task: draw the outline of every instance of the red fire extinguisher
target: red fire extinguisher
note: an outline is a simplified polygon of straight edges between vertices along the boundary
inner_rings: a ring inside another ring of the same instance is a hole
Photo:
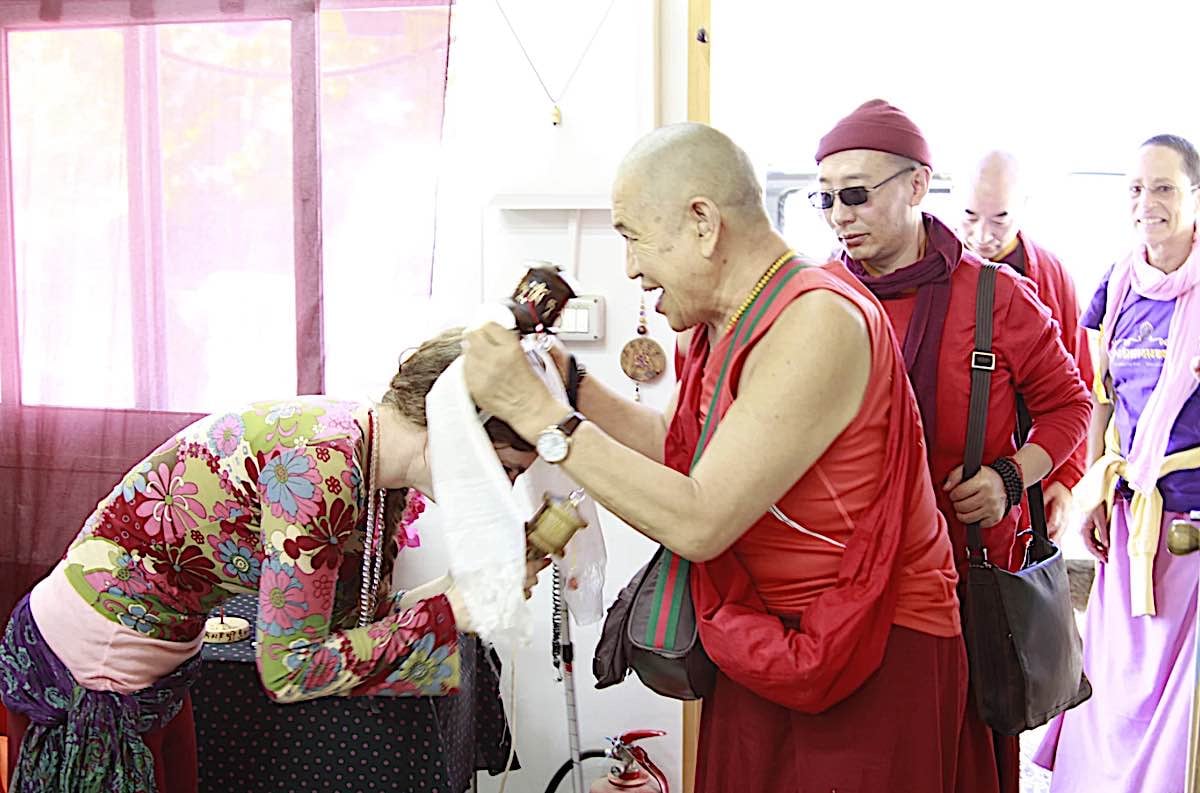
[[[669,793],[669,784],[665,775],[650,759],[644,748],[633,744],[642,739],[663,736],[666,732],[658,730],[639,730],[625,733],[616,738],[609,738],[611,746],[606,753],[614,762],[607,775],[595,781],[590,788],[590,793]]]

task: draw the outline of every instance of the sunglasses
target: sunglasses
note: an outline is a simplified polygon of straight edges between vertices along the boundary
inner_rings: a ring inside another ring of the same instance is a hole
[[[853,186],[834,191],[815,191],[808,194],[810,202],[814,208],[821,210],[827,210],[832,208],[836,198],[846,206],[858,206],[866,203],[869,197],[869,193],[879,188],[890,181],[902,175],[916,170],[916,166],[911,166],[892,175],[880,182],[870,187],[862,186]]]

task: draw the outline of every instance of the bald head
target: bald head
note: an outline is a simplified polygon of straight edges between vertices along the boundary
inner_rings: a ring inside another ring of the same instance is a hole
[[[680,123],[659,128],[637,142],[620,164],[613,192],[633,199],[644,207],[652,206],[666,218],[674,217],[682,222],[689,200],[705,197],[715,204],[726,218],[742,222],[768,222],[762,206],[762,193],[753,166],[745,152],[724,134],[704,124]]]
[[[1020,212],[1025,202],[1025,195],[1020,182],[1021,175],[1019,162],[1009,151],[993,150],[984,154],[964,172],[960,194],[963,211],[961,230],[964,241],[973,252],[985,259],[1001,258],[1011,247],[1019,230]]]
[[[644,291],[662,290],[654,306],[677,332],[705,323],[714,328],[736,308],[768,262],[786,247],[782,239],[774,233],[761,202],[761,191],[748,156],[726,136],[706,125],[687,123],[663,127],[639,140],[621,162],[612,190],[612,225],[626,240],[625,276],[638,281]]]
[[[992,191],[1006,190],[1016,193],[1019,185],[1020,173],[1020,163],[1011,152],[997,149],[986,152],[977,161],[968,173],[968,185],[971,190],[982,188]]]

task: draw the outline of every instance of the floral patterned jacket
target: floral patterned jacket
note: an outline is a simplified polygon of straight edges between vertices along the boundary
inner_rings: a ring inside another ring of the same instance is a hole
[[[368,626],[355,628],[366,521],[364,471],[363,406],[312,396],[289,401],[254,404],[242,412],[206,417],[177,434],[145,458],[101,501],[65,554],[65,572],[74,589],[102,615],[156,640],[189,641],[199,635],[209,612],[234,594],[258,592],[257,659],[267,695],[282,703],[333,695],[439,695],[454,692],[460,679],[457,634],[449,602],[441,595],[399,612],[388,599]]]

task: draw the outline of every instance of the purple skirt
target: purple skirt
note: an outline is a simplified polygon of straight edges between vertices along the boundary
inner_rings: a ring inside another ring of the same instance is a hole
[[[199,672],[199,654],[151,687],[129,694],[87,689],[78,685],[65,665],[46,644],[32,616],[27,595],[15,606],[0,646],[0,696],[8,709],[27,717],[31,723],[23,735],[11,788],[14,793],[45,793],[49,791],[71,791],[75,793],[152,793],[157,790],[153,757],[142,736],[169,723],[182,709],[189,688]]]
[[[1153,571],[1156,616],[1131,617],[1129,562],[1126,548],[1129,518],[1127,501],[1116,501],[1111,529],[1109,563],[1099,565],[1087,610],[1083,636],[1085,669],[1094,689],[1090,700],[1056,718],[1033,760],[1053,772],[1051,793],[1176,793],[1184,788],[1190,713],[1195,686],[1197,598],[1200,585],[1200,560],[1195,556],[1174,557],[1166,549],[1167,530],[1176,513],[1165,514]]]

